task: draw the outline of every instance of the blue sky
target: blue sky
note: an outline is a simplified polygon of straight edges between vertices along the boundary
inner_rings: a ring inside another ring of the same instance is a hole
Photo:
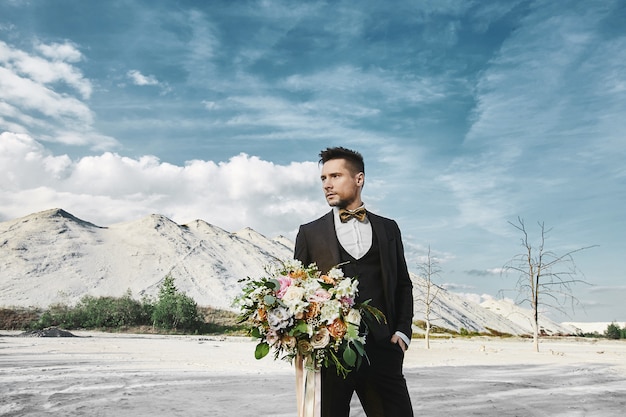
[[[270,237],[280,234],[294,238],[298,226],[327,211],[320,187],[317,159],[321,148],[341,145],[361,151],[366,161],[365,203],[371,210],[397,220],[403,232],[409,266],[415,270],[430,246],[443,271],[436,281],[475,300],[515,286],[517,275],[501,276],[501,267],[522,250],[519,232],[508,223],[524,218],[532,240],[538,237],[537,221],[551,229],[545,246],[559,255],[586,246],[599,245],[574,255],[582,278],[593,285],[576,284],[572,290],[581,303],[568,317],[551,312],[556,320],[599,321],[626,320],[625,255],[626,145],[626,5],[620,0],[542,1],[270,1],[78,1],[11,0],[0,2],[0,221],[59,206],[77,216],[103,226],[159,212],[182,224],[199,218],[232,232],[248,226]]]

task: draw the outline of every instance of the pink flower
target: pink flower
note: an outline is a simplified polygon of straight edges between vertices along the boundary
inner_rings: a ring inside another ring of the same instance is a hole
[[[340,299],[340,301],[344,307],[352,307],[354,304],[354,298],[345,296]]]
[[[307,300],[310,302],[323,302],[331,299],[332,295],[326,290],[322,288],[317,288],[314,293],[308,296]]]
[[[280,276],[276,278],[278,280],[280,284],[280,288],[277,292],[277,297],[282,299],[284,295],[287,290],[292,284],[292,280],[290,277],[286,276]]]

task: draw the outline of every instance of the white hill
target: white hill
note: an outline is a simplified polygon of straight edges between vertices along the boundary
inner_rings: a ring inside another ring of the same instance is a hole
[[[101,227],[79,219],[60,209],[55,209],[33,214],[13,221],[0,223],[0,305],[45,307],[55,303],[74,303],[85,295],[100,296],[121,296],[129,290],[137,299],[145,295],[154,296],[167,274],[174,277],[176,286],[199,304],[221,308],[230,308],[232,300],[238,290],[238,280],[249,275],[262,274],[264,265],[278,259],[286,259],[292,255],[292,249],[282,244],[251,233],[233,234],[200,220],[181,226],[161,215],[150,215],[140,220]]]
[[[512,300],[506,299],[496,299],[488,296],[480,305],[486,309],[494,312],[506,319],[514,323],[521,328],[528,329],[532,329],[533,315],[532,311],[521,307],[515,304]],[[575,329],[565,324],[558,324],[548,319],[545,314],[540,313],[538,322],[540,333],[544,333],[549,335],[556,334],[568,334],[573,333]]]
[[[180,225],[161,215],[153,214],[138,220],[101,227],[80,219],[61,209],[52,209],[9,221],[0,223],[0,307],[46,307],[56,303],[73,304],[86,295],[97,296],[121,296],[130,291],[132,297],[155,296],[166,275],[171,275],[179,289],[194,299],[199,305],[229,309],[240,288],[239,279],[249,276],[257,277],[262,275],[267,264],[292,257],[293,243],[284,237],[270,239],[249,228],[232,233],[200,220]],[[434,325],[456,330],[463,328],[471,332],[487,332],[491,329],[510,334],[531,334],[531,329],[529,320],[518,319],[505,304],[499,305],[495,300],[490,304],[479,305],[452,293],[442,290],[436,300],[431,318]],[[545,319],[541,324],[547,334],[566,333],[572,330]],[[423,318],[423,306],[416,302],[416,321]],[[415,285],[415,294],[418,299],[422,285]],[[420,278],[413,276],[414,281],[419,284]],[[514,310],[522,314],[524,309]]]

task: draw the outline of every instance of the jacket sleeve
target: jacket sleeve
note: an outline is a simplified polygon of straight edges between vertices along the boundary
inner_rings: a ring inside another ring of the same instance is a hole
[[[412,333],[413,307],[413,295],[412,290],[413,286],[411,281],[406,262],[402,240],[400,231],[396,223],[397,233],[396,246],[397,266],[397,283],[395,295],[396,321],[396,330],[401,332],[411,339]]]
[[[311,262],[310,257],[308,252],[308,248],[306,236],[306,232],[302,226],[300,226],[296,239],[294,251],[294,259],[299,260],[304,266],[308,266]]]

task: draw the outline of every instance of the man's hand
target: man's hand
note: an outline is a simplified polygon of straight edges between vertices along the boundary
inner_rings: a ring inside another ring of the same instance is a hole
[[[394,334],[391,338],[391,343],[398,344],[401,348],[403,352],[406,352],[407,348],[407,347],[404,341],[396,334]]]

